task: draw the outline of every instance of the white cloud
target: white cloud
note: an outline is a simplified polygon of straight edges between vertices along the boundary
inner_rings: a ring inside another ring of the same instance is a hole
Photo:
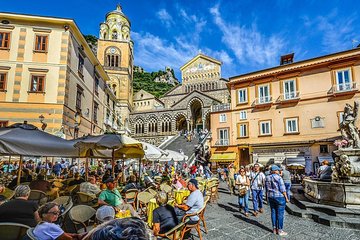
[[[160,9],[156,14],[157,16],[161,21],[167,28],[171,27],[171,26],[174,22],[172,16],[168,13],[166,9]]]
[[[255,24],[250,27],[235,25],[228,23],[223,19],[219,10],[219,4],[210,9],[210,12],[213,17],[215,25],[219,28],[222,33],[222,42],[231,50],[232,50],[237,59],[241,64],[262,65],[261,67],[272,65],[277,62],[285,43],[284,39],[279,36],[274,34],[268,37],[259,32]]]

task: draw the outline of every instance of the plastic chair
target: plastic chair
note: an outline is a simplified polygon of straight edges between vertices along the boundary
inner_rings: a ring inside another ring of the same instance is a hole
[[[21,240],[25,236],[27,231],[30,227],[26,225],[17,223],[5,222],[4,223],[0,223],[0,232],[1,240]]]
[[[27,237],[31,240],[39,240],[39,238],[36,238],[36,237],[33,233],[34,228],[29,228],[26,232]]]
[[[131,204],[136,211],[137,208],[137,203],[136,205],[137,200],[137,196],[139,192],[138,189],[130,189],[126,191],[124,195],[125,197],[124,199],[126,203]]]
[[[167,184],[161,184],[160,187],[161,190],[168,194],[172,192],[172,187]]]
[[[36,201],[40,206],[46,203],[48,199],[48,198],[45,192],[37,190],[31,190],[28,200],[32,201]]]
[[[154,196],[152,197],[155,197],[157,193],[157,191],[151,188],[150,187],[147,191],[151,194]]]
[[[64,210],[58,218],[58,221],[57,221],[61,227],[63,227],[65,222],[66,216],[69,211],[73,206],[73,204],[72,200],[70,196],[61,196],[52,201],[56,203],[64,208]]]
[[[15,191],[8,188],[5,188],[4,192],[2,193],[6,198],[8,200],[12,199],[15,193]]]
[[[77,205],[70,209],[69,213],[68,215],[74,226],[75,230],[79,233],[87,232],[93,228],[93,227],[90,223],[96,212],[97,211],[93,208],[89,206],[85,205]],[[78,225],[82,226],[79,230]]]

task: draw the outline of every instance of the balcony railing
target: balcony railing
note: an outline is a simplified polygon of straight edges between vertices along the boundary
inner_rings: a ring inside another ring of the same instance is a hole
[[[217,112],[230,110],[230,103],[226,103],[224,104],[212,105],[211,108],[211,112]]]
[[[255,99],[254,104],[256,106],[267,105],[272,103],[272,97],[270,96],[266,96],[264,97],[260,97]]]
[[[216,141],[215,146],[228,146],[229,144],[229,139],[220,139]]]
[[[284,101],[299,100],[300,97],[298,96],[300,95],[299,92],[288,92],[281,94],[279,97],[279,101]]]
[[[357,86],[355,82],[351,83],[346,83],[333,85],[331,91],[333,93],[339,93],[346,92],[355,91],[357,90]]]

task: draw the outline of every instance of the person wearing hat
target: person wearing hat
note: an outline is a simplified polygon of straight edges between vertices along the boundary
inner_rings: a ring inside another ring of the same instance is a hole
[[[179,205],[175,203],[176,208],[175,209],[176,214],[178,218],[180,222],[185,214],[189,214],[194,213],[200,210],[204,205],[204,200],[203,195],[199,189],[198,188],[198,181],[195,179],[190,179],[187,186],[190,192],[191,192],[188,198],[187,199],[186,204],[181,204]],[[192,216],[191,218],[190,216],[190,220],[189,224],[195,223],[200,220],[198,216]]]
[[[129,210],[130,211],[132,216],[137,217],[139,217],[138,213],[137,213],[131,205],[124,202],[119,191],[115,188],[116,184],[116,180],[111,177],[104,181],[106,185],[107,189],[103,190],[100,194],[98,200],[98,204],[101,205],[108,205],[114,207],[115,207],[116,210],[123,211]]]
[[[270,206],[271,212],[271,217],[273,229],[273,233],[281,236],[285,236],[288,234],[283,231],[284,214],[285,210],[286,202],[289,202],[284,182],[279,173],[281,169],[276,165],[272,165],[270,169],[271,173],[270,175],[266,176],[266,183],[265,181],[266,186],[268,201]]]
[[[104,205],[106,206],[103,206],[96,210],[96,218],[99,223],[102,223],[115,219],[115,211],[113,207]]]

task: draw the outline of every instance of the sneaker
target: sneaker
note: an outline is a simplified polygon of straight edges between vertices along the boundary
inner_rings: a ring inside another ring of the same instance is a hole
[[[288,233],[281,230],[279,230],[278,233],[279,236],[287,236],[288,234]]]
[[[273,234],[277,234],[278,232],[278,231],[275,227],[273,230]]]
[[[249,213],[247,213],[243,214],[247,217],[249,217]]]
[[[258,214],[258,212],[254,211],[253,215],[256,217]]]
[[[260,208],[259,211],[261,213],[265,212],[264,211],[263,208]]]

